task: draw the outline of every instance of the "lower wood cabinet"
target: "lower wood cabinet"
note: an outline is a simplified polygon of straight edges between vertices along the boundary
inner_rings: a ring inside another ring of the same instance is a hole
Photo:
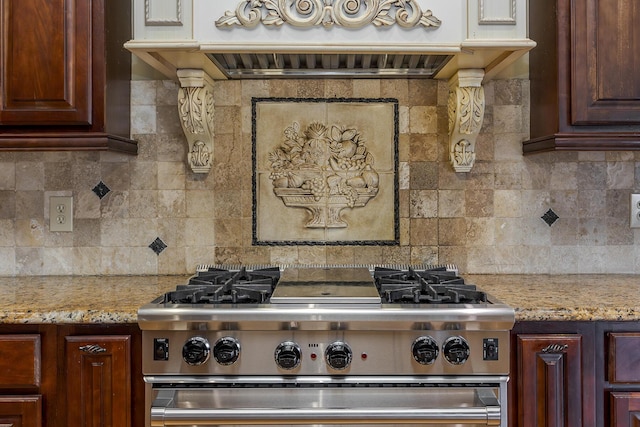
[[[65,336],[65,365],[66,387],[67,425],[81,427],[108,426],[131,427],[131,335],[109,335],[103,336],[95,335],[93,336]]]
[[[0,324],[0,427],[144,427],[144,386],[141,369],[141,332],[136,324],[118,324],[86,325],[76,324],[56,325],[50,324],[34,325]]]
[[[610,425],[618,427],[631,427],[640,425],[640,392],[612,392],[610,395],[610,415],[611,423]]]
[[[563,426],[570,427],[580,427],[595,426],[595,362],[593,353],[594,337],[594,327],[592,323],[574,322],[525,322],[516,324],[513,333],[513,338],[510,392],[510,425],[524,427],[544,426],[549,427]]]
[[[38,427],[42,426],[42,396],[38,395],[27,395],[23,396],[0,396],[0,426],[33,427]]]

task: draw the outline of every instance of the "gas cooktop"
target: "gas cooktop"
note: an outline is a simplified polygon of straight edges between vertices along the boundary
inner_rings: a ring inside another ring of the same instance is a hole
[[[338,267],[316,266],[210,266],[198,266],[195,276],[190,278],[187,284],[177,286],[175,290],[165,294],[153,302],[157,304],[284,304],[292,303],[311,304],[485,304],[489,302],[487,294],[477,289],[475,285],[466,284],[454,265],[433,266],[425,265],[403,266],[342,266]]]

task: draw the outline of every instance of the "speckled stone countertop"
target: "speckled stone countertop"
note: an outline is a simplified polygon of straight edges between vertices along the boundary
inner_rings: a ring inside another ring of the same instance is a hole
[[[49,277],[0,277],[0,323],[137,323],[137,309],[165,292],[174,289],[176,285],[186,283],[189,276],[53,276]],[[472,283],[515,309],[517,320],[566,320],[577,321],[600,320],[640,320],[640,276],[632,275],[464,275],[466,283]]]

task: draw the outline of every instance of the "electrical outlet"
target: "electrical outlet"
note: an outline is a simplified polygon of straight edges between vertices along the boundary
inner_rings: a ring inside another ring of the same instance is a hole
[[[640,228],[640,194],[631,194],[630,213],[630,228]]]
[[[55,232],[69,232],[73,231],[73,197],[69,196],[51,196],[49,199],[49,213],[50,231]]]

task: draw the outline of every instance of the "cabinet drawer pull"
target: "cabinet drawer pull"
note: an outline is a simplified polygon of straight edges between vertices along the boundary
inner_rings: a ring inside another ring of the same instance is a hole
[[[543,353],[558,353],[562,352],[568,348],[568,344],[549,344],[548,346],[543,349],[542,350]]]
[[[99,345],[95,344],[88,344],[79,347],[79,350],[89,353],[94,354],[105,352],[107,351],[107,350]]]

